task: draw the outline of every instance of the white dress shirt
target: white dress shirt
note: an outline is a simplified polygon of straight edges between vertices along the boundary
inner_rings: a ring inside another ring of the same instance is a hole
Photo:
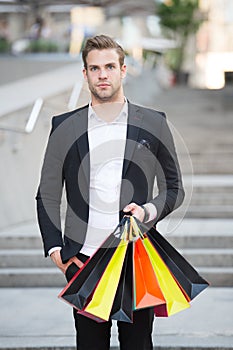
[[[125,102],[119,115],[111,122],[107,122],[97,116],[91,105],[89,106],[88,119],[88,137],[90,156],[90,181],[89,204],[89,218],[87,232],[85,242],[80,252],[89,256],[93,254],[100,245],[115,228],[119,222],[120,193],[121,185],[122,171],[126,141],[128,110],[128,104]]]

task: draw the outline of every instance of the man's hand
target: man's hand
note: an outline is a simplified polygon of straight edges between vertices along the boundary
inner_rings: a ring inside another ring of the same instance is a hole
[[[125,212],[131,212],[133,216],[135,216],[139,221],[143,222],[145,214],[144,209],[140,206],[134,203],[131,203],[127,205],[123,210]]]
[[[62,261],[61,257],[60,250],[55,250],[50,256],[52,260],[59,269],[65,274],[66,271],[70,264],[74,263],[79,267],[81,268],[83,265],[83,263],[76,257],[74,257],[70,258],[68,262],[64,264]]]

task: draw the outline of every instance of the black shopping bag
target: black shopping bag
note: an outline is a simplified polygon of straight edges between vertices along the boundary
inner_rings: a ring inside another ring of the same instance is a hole
[[[126,256],[123,267],[120,280],[115,298],[110,317],[112,319],[132,323],[133,321],[133,274],[132,251],[132,242],[130,242],[128,246]]]
[[[192,300],[205,289],[210,285],[195,269],[174,247],[154,228],[147,232],[147,235],[153,245],[177,281],[184,291],[189,300]]]
[[[63,299],[74,307],[78,310],[82,310],[85,304],[92,293],[96,285],[100,279],[104,271],[115,251],[120,241],[120,239],[113,232],[104,242],[91,258],[86,261],[82,268],[78,271],[59,295],[59,298]]]

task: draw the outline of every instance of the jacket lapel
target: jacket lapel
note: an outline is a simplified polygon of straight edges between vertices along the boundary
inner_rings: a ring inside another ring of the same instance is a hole
[[[74,124],[74,129],[76,136],[76,142],[77,150],[79,155],[81,167],[86,179],[88,185],[89,185],[90,173],[90,157],[89,153],[88,134],[87,132],[88,128],[88,106],[83,107],[79,112],[78,110],[78,112],[73,120]]]
[[[128,105],[128,116],[127,135],[125,151],[123,167],[123,177],[124,177],[126,173],[131,160],[132,159],[135,148],[136,148],[139,135],[139,132],[143,118],[143,116],[138,107],[130,103]]]

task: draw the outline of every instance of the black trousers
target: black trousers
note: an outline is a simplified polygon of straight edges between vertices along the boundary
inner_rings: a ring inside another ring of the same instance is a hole
[[[120,345],[120,350],[153,350],[152,337],[152,332],[154,316],[154,312],[153,308],[148,308],[135,311],[133,317],[133,323],[129,323],[120,321],[117,322],[118,330],[118,337]],[[99,323],[85,316],[78,314],[76,308],[73,311],[77,336],[77,350],[109,350],[110,344],[111,329],[112,323],[111,321],[107,322]],[[66,277],[68,282],[79,269],[75,264],[71,264],[66,271]],[[87,258],[86,256],[79,254],[78,258],[84,262]]]

